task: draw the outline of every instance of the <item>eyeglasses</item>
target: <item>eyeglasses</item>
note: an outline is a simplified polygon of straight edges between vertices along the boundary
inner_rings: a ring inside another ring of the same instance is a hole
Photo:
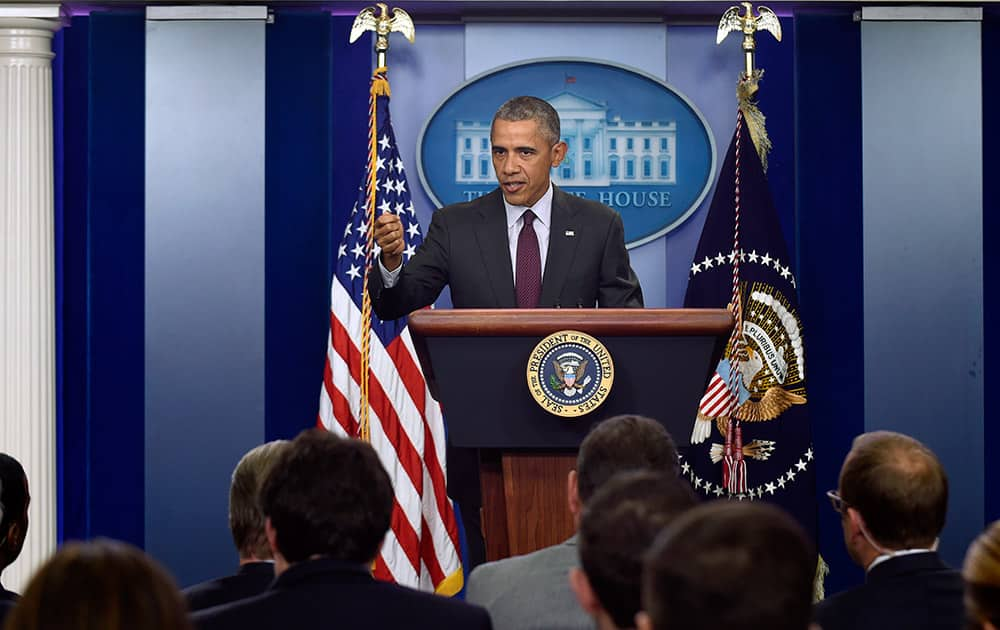
[[[838,513],[843,514],[848,506],[849,505],[839,494],[836,490],[830,490],[825,493],[831,503],[832,508]]]

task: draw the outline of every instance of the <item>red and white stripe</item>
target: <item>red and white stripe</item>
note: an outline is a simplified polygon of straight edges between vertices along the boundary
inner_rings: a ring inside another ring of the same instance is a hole
[[[708,417],[717,417],[730,414],[737,402],[737,397],[725,380],[717,372],[714,373],[706,391],[699,404],[699,413]]]
[[[445,440],[443,420],[438,403],[431,397],[420,369],[408,330],[404,331],[384,348],[375,334],[371,336],[369,395],[370,419],[370,441],[393,481],[395,502],[391,526],[374,569],[376,577],[423,590],[439,590],[450,595],[462,587],[458,529],[452,505],[445,492]],[[324,382],[320,399],[319,424],[329,430],[350,437],[357,436],[360,413],[360,346],[362,315],[345,288],[335,278],[331,287],[330,331]]]

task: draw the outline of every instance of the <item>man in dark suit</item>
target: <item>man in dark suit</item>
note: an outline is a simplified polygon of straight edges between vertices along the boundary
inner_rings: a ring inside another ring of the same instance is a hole
[[[0,573],[17,559],[23,547],[28,527],[28,511],[30,500],[27,477],[20,463],[8,455],[0,452]],[[0,601],[12,602],[18,600],[18,594],[5,589],[0,583]]]
[[[559,115],[544,99],[521,95],[504,103],[495,114],[491,129],[493,165],[500,187],[477,200],[445,207],[435,212],[423,243],[404,266],[404,228],[398,216],[388,212],[375,219],[374,238],[381,250],[377,272],[370,275],[369,291],[376,314],[383,319],[395,319],[433,303],[447,284],[455,308],[643,307],[640,284],[628,261],[621,216],[605,205],[566,193],[551,184],[550,173],[566,157],[567,145],[561,139]],[[485,559],[479,524],[480,495],[477,452],[453,447],[448,443],[448,493],[460,503],[465,523],[472,567]]]
[[[491,627],[486,610],[459,601],[375,580],[370,569],[389,528],[394,499],[390,479],[370,445],[360,441],[340,438],[322,430],[308,430],[299,435],[275,462],[260,491],[260,506],[265,518],[265,529],[275,562],[276,580],[260,595],[193,614],[196,626],[205,630],[225,630],[340,628],[460,628],[472,630],[487,630]]]
[[[404,266],[403,226],[398,216],[387,212],[376,219],[373,236],[381,249],[379,273],[372,274],[370,288],[374,311],[384,319],[395,319],[434,302],[446,284],[450,286],[452,302],[456,308],[617,307],[643,307],[641,287],[629,263],[621,217],[609,207],[565,193],[551,184],[550,171],[564,159],[568,146],[561,140],[558,114],[546,101],[525,95],[507,101],[495,114],[491,129],[493,165],[501,187],[478,199],[442,208],[434,213],[425,241]]]
[[[0,600],[0,628],[2,628],[6,618],[13,609],[15,605],[15,601]]]
[[[937,457],[919,441],[901,434],[882,431],[857,436],[842,466],[838,490],[827,493],[841,517],[845,543],[852,558],[867,571],[864,585],[828,598],[815,606],[815,619],[824,630],[883,628],[961,628],[963,621],[963,586],[960,574],[945,565],[936,552],[937,540],[944,525],[948,498],[947,477]]]
[[[256,447],[243,456],[233,471],[229,496],[229,525],[239,557],[239,568],[235,574],[210,580],[187,588],[183,592],[190,611],[196,611],[249,597],[261,593],[274,579],[273,559],[264,529],[264,518],[257,505],[257,496],[263,481],[277,457],[288,444],[286,440],[276,440]]]

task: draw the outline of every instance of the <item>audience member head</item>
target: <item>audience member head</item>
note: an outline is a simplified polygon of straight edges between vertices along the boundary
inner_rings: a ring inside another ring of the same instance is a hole
[[[895,550],[922,548],[933,548],[944,525],[948,500],[948,483],[946,475],[938,459],[926,446],[906,435],[885,431],[861,434],[854,441],[841,469],[838,492],[840,501],[834,497],[835,508],[840,512],[846,546],[853,559],[863,567],[868,567],[877,556]]]
[[[967,615],[972,626],[986,630],[995,630],[1000,627],[1000,521],[995,521],[971,545],[966,555],[962,571],[965,584],[965,604]]]
[[[495,114],[491,126],[495,126],[496,121],[520,122],[529,120],[537,123],[542,136],[551,146],[561,141],[560,121],[557,111],[545,100],[532,96],[518,96],[510,99],[500,106]]]
[[[655,541],[645,560],[642,581],[642,611],[637,618],[639,630],[705,630],[723,628],[730,630],[805,630],[810,624],[816,556],[803,530],[792,518],[776,507],[767,504],[717,501],[696,507],[679,516]]]
[[[587,503],[581,515],[578,539],[581,567],[570,571],[570,582],[582,607],[597,620],[598,628],[632,628],[640,606],[640,591],[643,556],[659,533],[682,512],[696,506],[697,500],[689,485],[679,477],[651,471],[632,471],[617,475],[602,485]]]
[[[70,543],[64,546],[44,564],[32,578],[23,596],[7,619],[6,630],[44,630],[55,628],[62,630],[190,630],[186,606],[176,586],[168,574],[143,552],[125,543],[103,539],[85,543]]]
[[[261,510],[266,518],[266,529],[275,559],[275,572],[280,574],[290,565],[319,555],[349,563],[367,563],[374,559],[390,523],[393,495],[390,479],[373,448],[368,444],[357,440],[341,438],[323,430],[311,429],[301,433],[279,456],[263,483],[259,497]]]
[[[578,517],[582,507],[601,485],[620,472],[639,470],[649,470],[675,476],[679,474],[678,453],[672,437],[661,424],[647,417],[636,415],[619,415],[604,420],[594,426],[581,444],[577,459],[576,470],[570,472],[568,480],[569,510]]]
[[[234,470],[232,476],[229,497],[229,524],[233,539],[240,556],[241,562],[271,559],[271,553],[265,532],[264,518],[258,505],[258,494],[263,481],[279,455],[290,443],[285,440],[276,440],[258,446],[246,453],[241,459]]]
[[[23,547],[28,526],[28,509],[30,501],[27,477],[20,463],[8,455],[0,453],[0,573],[16,560]]]

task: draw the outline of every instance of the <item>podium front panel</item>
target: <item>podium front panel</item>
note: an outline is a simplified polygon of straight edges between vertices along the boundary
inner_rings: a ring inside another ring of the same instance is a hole
[[[469,337],[458,336],[427,338],[427,351],[434,368],[439,398],[447,403],[443,407],[450,441],[460,447],[515,449],[576,449],[593,424],[605,418],[620,414],[640,414],[658,420],[668,429],[678,446],[688,445],[699,402],[722,350],[719,337],[707,335],[669,337],[628,337],[600,336],[599,340],[611,352],[615,368],[613,387],[605,401],[589,414],[574,418],[556,416],[544,410],[531,396],[526,379],[526,370],[530,354],[542,337],[521,336]]]

